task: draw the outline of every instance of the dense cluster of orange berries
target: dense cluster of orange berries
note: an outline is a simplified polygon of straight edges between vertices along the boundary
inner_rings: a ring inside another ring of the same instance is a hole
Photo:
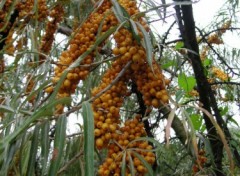
[[[30,17],[39,21],[44,21],[48,15],[48,8],[46,2],[46,0],[38,0],[37,3],[37,8],[35,13],[34,10],[34,0],[28,0],[26,1],[20,1],[17,5],[17,9],[19,12],[19,18],[22,19],[28,20]]]
[[[6,2],[5,2],[3,7],[2,8],[1,10],[0,8],[0,29],[2,30],[5,25],[7,27],[2,31],[6,32],[5,31],[9,30],[8,25],[9,27],[10,23],[9,21],[7,25],[6,24],[6,18],[5,18],[7,15],[13,2],[11,1],[13,0],[6,0]]]
[[[192,171],[194,176],[197,172],[199,172],[201,168],[203,168],[205,163],[207,162],[207,158],[205,156],[205,151],[201,149],[200,151],[199,149],[198,155],[198,159],[197,157],[198,163],[196,160],[196,162],[193,166]]]
[[[164,77],[163,76],[160,69],[155,61],[153,63],[153,71],[147,63],[146,57],[146,53],[145,49],[136,42],[133,38],[131,33],[127,29],[123,29],[119,31],[114,35],[115,42],[116,40],[117,46],[113,50],[113,54],[117,55],[121,55],[121,59],[125,62],[131,60],[132,62],[130,69],[131,74],[131,78],[137,85],[138,89],[143,95],[144,102],[148,106],[153,106],[156,108],[160,106],[160,102],[164,103],[168,102],[168,97],[167,92],[165,89]]]
[[[146,167],[144,165],[141,161],[132,151],[134,151],[141,155],[149,164],[153,164],[155,161],[155,156],[152,150],[152,146],[146,141],[133,141],[140,137],[146,136],[146,133],[144,129],[144,123],[140,122],[138,117],[136,117],[131,120],[127,120],[124,124],[119,130],[112,134],[113,135],[111,143],[107,147],[108,151],[107,156],[104,162],[100,166],[98,171],[98,175],[102,176],[106,176],[110,175],[119,176],[121,175],[121,167],[124,161],[126,166],[125,175],[130,175],[131,171],[130,170],[130,159],[132,162],[134,167],[134,171],[135,175],[143,176],[147,171]],[[125,154],[125,162],[123,158]]]
[[[46,28],[45,34],[42,39],[40,47],[40,52],[45,53],[43,54],[47,54],[50,52],[52,45],[52,44],[54,40],[54,34],[57,29],[58,25],[58,23],[62,21],[64,13],[64,10],[62,6],[58,4],[50,11],[49,16],[51,18],[48,22]],[[44,61],[45,60],[45,56],[44,55],[40,55],[39,58],[40,63]],[[39,6],[39,11],[42,7],[45,11],[45,8],[44,1],[38,3],[43,3],[43,6],[40,8]],[[43,14],[48,14],[48,11],[44,12],[46,13],[41,13],[41,18],[39,17],[41,20],[43,18]]]
[[[214,66],[211,68],[211,71],[214,75],[216,77],[222,81],[227,81],[229,78],[229,76],[221,70],[221,69]]]
[[[46,2],[46,0],[38,0],[37,3],[38,3],[37,8],[37,12],[34,12],[34,8],[33,10],[34,4],[34,0],[30,0],[26,1],[20,1],[16,3],[16,9],[14,10],[18,11],[18,24],[16,23],[13,24],[11,29],[9,29],[10,25],[10,22],[8,22],[8,24],[6,27],[5,31],[8,31],[8,33],[5,43],[6,48],[5,49],[5,53],[10,54],[8,55],[13,55],[16,49],[13,44],[14,41],[13,38],[12,38],[15,31],[15,24],[19,25],[18,26],[24,25],[27,20],[34,18],[38,20],[39,21],[43,21],[47,18],[48,14],[48,8]],[[5,19],[6,15],[10,12],[7,12],[12,8],[10,8],[13,4],[12,0],[7,0],[4,5],[3,9],[1,10],[0,11],[0,28],[4,27],[5,23]],[[27,18],[27,17],[31,17],[32,18]],[[22,21],[20,20],[25,19]],[[19,49],[19,44],[18,47]]]
[[[166,104],[168,101],[168,96],[165,87],[164,78],[159,67],[155,61],[153,61],[153,72],[148,64],[146,58],[146,51],[133,37],[131,32],[124,28],[120,28],[114,35],[116,45],[112,53],[119,58],[113,61],[111,66],[103,76],[102,81],[99,86],[92,90],[92,96],[95,96],[110,84],[117,77],[119,73],[126,65],[131,60],[131,64],[119,81],[106,92],[98,98],[93,101],[92,105],[94,113],[95,132],[95,144],[98,149],[107,148],[108,150],[108,155],[104,163],[99,167],[98,174],[101,175],[121,175],[121,163],[126,162],[128,166],[126,170],[126,174],[130,174],[129,163],[129,158],[131,156],[134,163],[134,172],[140,175],[144,175],[147,171],[139,159],[130,152],[130,156],[126,157],[126,161],[122,161],[124,151],[128,148],[137,148],[136,152],[142,155],[149,164],[153,164],[155,161],[155,155],[150,151],[142,151],[142,149],[151,150],[153,147],[146,142],[130,142],[142,136],[146,136],[144,126],[137,118],[132,120],[126,121],[121,128],[120,125],[120,116],[119,112],[125,96],[129,95],[126,85],[129,81],[135,82],[139,91],[143,94],[144,102],[147,106],[159,107],[161,102]],[[119,2],[125,9],[128,13],[132,15],[138,12],[135,1],[126,1],[123,0]],[[148,32],[149,29],[144,20],[140,19],[139,20]],[[142,37],[140,31],[139,33],[140,37]]]
[[[7,37],[5,41],[6,49],[5,50],[6,54],[11,55],[13,55],[15,50],[15,48],[13,44],[14,41],[12,37],[13,37],[14,30],[12,29],[14,28],[11,28],[8,33]]]
[[[80,28],[77,28],[72,39],[70,43],[69,49],[63,52],[59,58],[57,65],[54,70],[55,74],[54,78],[52,80],[54,84],[58,82],[65,69],[72,63],[81,55],[85,52],[91,47],[92,47],[96,39],[98,32],[100,24],[103,20],[102,32],[106,31],[113,25],[117,23],[116,19],[112,19],[108,16],[104,18],[111,6],[110,1],[104,1],[101,6],[96,10],[98,11],[93,12],[83,24]],[[86,57],[81,61],[80,66],[77,67],[68,72],[67,76],[62,84],[58,93],[58,97],[67,97],[74,93],[77,86],[80,80],[84,80],[87,76],[91,67],[90,66],[94,59],[95,53],[93,52]],[[57,112],[63,112],[63,106],[59,105]],[[49,88],[51,90],[54,88]],[[47,92],[51,91],[46,90]]]
[[[113,136],[111,135],[119,128],[118,124],[120,123],[120,107],[121,107],[123,103],[124,97],[126,95],[127,89],[126,83],[123,81],[119,81],[114,85],[105,93],[98,98],[93,101],[92,105],[94,113],[94,115],[95,131],[94,129],[96,148],[101,149],[107,146],[110,140]],[[101,85],[96,89],[93,90],[92,93],[93,96],[98,93],[103,89],[109,84],[110,84],[107,79],[106,81],[102,81]]]
[[[147,64],[142,61],[142,65],[140,61],[137,64],[139,68],[139,70],[134,70],[134,79],[136,82],[138,90],[143,94],[143,98],[145,105],[150,106],[154,106],[152,107],[157,108],[159,107],[161,103],[163,104],[167,103],[169,98],[168,95],[167,91],[165,89],[165,85],[164,78],[162,74],[158,65],[154,62],[153,63],[153,72],[151,69]],[[138,50],[138,54],[140,51],[142,50]]]
[[[13,30],[10,29],[11,25],[11,23],[10,22],[6,22],[6,18],[8,13],[11,8],[12,2],[13,4],[12,0],[6,0],[6,1],[3,7],[0,11],[0,30],[3,30],[3,32],[8,32],[8,35],[5,41],[6,49],[5,47],[6,51],[4,51],[8,54],[12,55],[14,51],[12,35],[13,35]]]

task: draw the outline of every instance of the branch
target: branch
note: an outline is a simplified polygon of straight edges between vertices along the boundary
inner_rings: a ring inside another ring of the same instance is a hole
[[[218,82],[208,83],[211,85],[220,85],[218,84],[222,85],[224,84],[231,85],[235,85],[240,86],[240,83],[228,81],[229,82]]]
[[[234,74],[240,76],[240,74],[236,73],[233,69],[233,68],[230,67],[225,60],[227,60],[223,58],[213,47],[205,38],[204,36],[205,36],[200,29],[196,27],[196,28],[200,34],[200,35],[203,39],[204,42],[207,43],[208,47],[215,53],[213,54],[216,54],[218,58],[221,62],[223,64]]]
[[[56,31],[67,36],[70,36],[72,34],[73,30],[70,28],[66,26],[59,26],[58,30]]]

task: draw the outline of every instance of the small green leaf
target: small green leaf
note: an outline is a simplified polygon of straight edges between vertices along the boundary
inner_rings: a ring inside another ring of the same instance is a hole
[[[204,58],[203,65],[206,67],[212,64],[212,60],[211,60],[207,58],[205,60]]]
[[[85,175],[94,175],[94,137],[94,119],[91,105],[90,103],[86,101],[85,103],[84,101],[82,107],[83,109],[84,130],[84,150],[85,168]]]
[[[193,89],[196,84],[196,79],[192,76],[187,76],[183,73],[181,73],[178,77],[178,83],[179,87],[186,91],[186,92],[190,92],[192,89],[193,91]]]
[[[163,63],[161,67],[163,68],[161,69],[166,69],[172,66],[176,66],[176,61],[174,60],[170,60],[168,61],[164,63]]]
[[[175,46],[175,49],[178,50],[184,47],[184,43],[180,41],[181,42],[177,42]]]
[[[201,115],[197,114],[191,114],[190,117],[192,121],[193,126],[196,131],[200,130],[200,128],[202,124],[202,120]]]
[[[220,108],[220,112],[221,116],[222,116],[226,115],[228,111],[228,107],[226,106],[224,107],[220,107],[219,110]]]

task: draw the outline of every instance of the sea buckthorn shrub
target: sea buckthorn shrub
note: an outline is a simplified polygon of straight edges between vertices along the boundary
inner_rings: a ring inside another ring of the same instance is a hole
[[[131,144],[132,141],[140,137],[146,136],[144,125],[136,119],[125,122],[121,128],[120,122],[120,107],[122,106],[124,98],[129,95],[126,84],[132,81],[136,83],[138,91],[143,95],[144,102],[146,106],[152,106],[157,109],[160,105],[168,102],[168,95],[165,89],[165,81],[160,68],[154,60],[154,55],[153,58],[153,64],[152,69],[148,64],[145,50],[135,39],[132,34],[127,28],[122,27],[114,33],[113,38],[115,42],[115,46],[112,50],[112,54],[118,58],[114,61],[113,61],[110,67],[103,76],[100,85],[92,90],[92,96],[94,97],[103,91],[108,85],[112,83],[119,74],[121,70],[126,69],[125,74],[123,74],[120,80],[107,91],[93,101],[92,106],[94,113],[95,132],[94,130],[95,138],[95,144],[98,150],[99,149],[107,148],[108,153],[105,162],[99,167],[98,174],[101,175],[121,175],[121,163],[125,162],[129,165],[129,160],[122,161],[123,154],[126,147],[140,148],[140,150],[136,150],[136,152],[141,154],[151,166],[155,161],[155,156],[153,152],[149,151],[144,153],[141,149],[151,150],[153,147],[146,142],[139,142]],[[128,13],[132,15],[138,12],[135,1],[118,1],[125,9]],[[147,171],[147,170],[136,156],[130,154],[135,162],[135,166],[134,172],[140,175],[144,175]],[[136,19],[143,22],[146,31],[150,30],[144,22],[142,18]],[[130,68],[125,68],[126,64],[130,62]],[[126,169],[126,174],[130,174],[130,170]],[[141,39],[142,35],[139,29]],[[128,128],[130,132],[126,132]]]

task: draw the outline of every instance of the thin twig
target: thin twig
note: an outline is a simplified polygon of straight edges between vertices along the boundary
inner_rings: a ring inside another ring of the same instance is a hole
[[[76,155],[63,166],[57,173],[58,175],[67,170],[68,167],[73,163],[81,156],[83,155],[83,151],[81,151]]]

